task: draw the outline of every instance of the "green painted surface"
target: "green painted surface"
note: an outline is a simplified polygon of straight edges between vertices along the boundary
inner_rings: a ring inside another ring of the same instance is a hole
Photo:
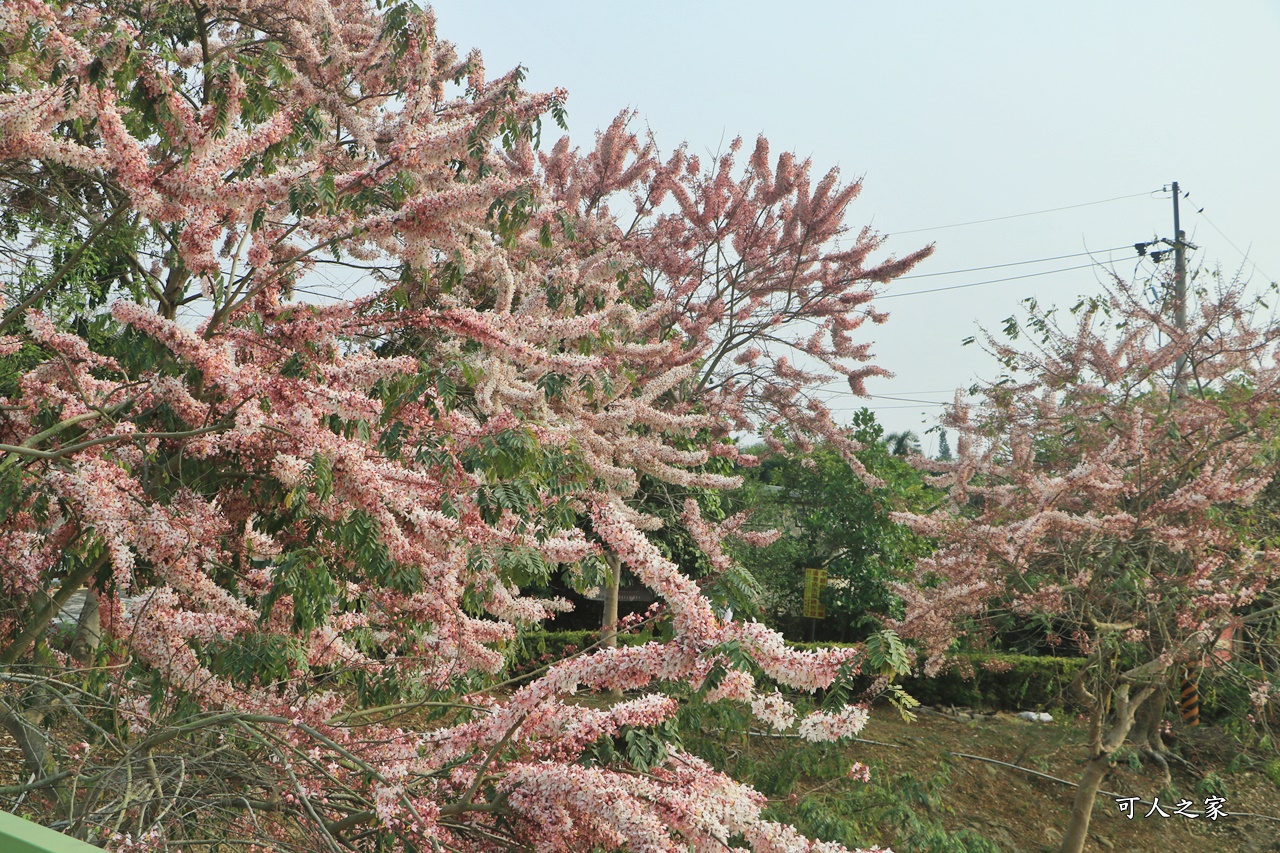
[[[94,851],[101,853],[100,849],[39,825],[0,811],[0,853],[90,853]]]

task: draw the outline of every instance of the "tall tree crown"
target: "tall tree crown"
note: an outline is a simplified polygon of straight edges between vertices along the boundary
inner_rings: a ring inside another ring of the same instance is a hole
[[[784,157],[771,169],[762,143],[740,182],[684,157],[618,172],[612,127],[592,154],[533,156],[544,116],[561,118],[563,93],[525,93],[519,70],[490,80],[478,53],[460,57],[415,5],[323,0],[103,3],[17,0],[0,7],[0,172],[6,269],[0,303],[0,662],[13,669],[0,715],[63,827],[117,849],[168,849],[214,826],[229,839],[281,849],[718,849],[738,838],[759,850],[831,850],[761,816],[764,799],[672,745],[654,767],[596,760],[591,745],[629,730],[655,731],[676,713],[672,684],[747,704],[765,723],[820,741],[856,734],[866,713],[855,705],[798,718],[792,704],[754,679],[804,691],[825,687],[861,665],[858,650],[796,653],[763,625],[719,620],[706,597],[644,534],[652,522],[627,503],[642,475],[696,489],[735,483],[706,464],[735,450],[715,439],[743,421],[746,402],[801,430],[825,430],[824,411],[800,403],[808,375],[779,357],[738,354],[746,329],[767,342],[779,324],[810,316],[823,331],[799,349],[829,364],[864,355],[849,337],[869,296],[859,282],[885,280],[918,258],[863,268],[872,236],[841,252],[827,248],[856,189],[808,185],[808,168]],[[505,652],[524,629],[567,606],[524,591],[556,570],[576,571],[603,545],[661,597],[673,640],[573,656],[519,686],[500,681]],[[642,229],[612,231],[604,198],[635,184],[681,202]],[[684,523],[713,564],[735,524],[707,524],[691,506]],[[87,598],[73,644],[60,643],[46,628],[80,587]],[[355,275],[368,291],[355,298],[296,299],[329,275]],[[75,706],[91,755],[50,726],[57,696]],[[602,709],[573,703],[578,688],[650,691]],[[714,247],[733,258],[725,267],[689,265]],[[775,392],[762,385],[761,358],[783,379]],[[128,783],[145,761],[151,784]]]

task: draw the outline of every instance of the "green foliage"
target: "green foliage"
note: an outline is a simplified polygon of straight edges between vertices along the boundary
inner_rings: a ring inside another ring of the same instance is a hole
[[[365,512],[357,510],[350,513],[339,523],[326,529],[325,538],[342,548],[352,564],[361,567],[362,572],[380,587],[390,589],[406,594],[420,592],[422,579],[420,570],[394,562],[390,557],[375,520]]]
[[[1232,720],[1244,720],[1248,715],[1258,713],[1251,700],[1251,693],[1259,683],[1271,682],[1275,678],[1254,663],[1244,658],[1236,658],[1226,667],[1214,667],[1202,671],[1197,682],[1200,698],[1200,715],[1202,720],[1212,722]]]
[[[851,783],[802,795],[793,801],[781,799],[771,804],[765,812],[769,817],[792,824],[806,836],[842,844],[852,849],[864,846],[869,838],[882,837],[886,828],[894,833],[893,849],[907,853],[1000,853],[1002,848],[968,828],[949,832],[935,814],[946,811],[942,793],[950,778],[945,770],[928,779],[920,779],[907,772],[883,778],[881,765],[872,761],[873,782],[869,785]],[[817,777],[831,781],[838,779],[834,774]],[[791,763],[784,756],[778,761]]]
[[[516,529],[522,531],[529,529],[552,530],[571,525],[575,516],[569,504],[588,484],[591,475],[585,463],[573,449],[539,444],[529,429],[514,429],[486,436],[462,455],[463,466],[470,472],[483,474],[487,481],[477,491],[477,504],[486,523],[497,523],[504,511],[514,512],[521,520]],[[548,494],[556,499],[552,503],[543,501]]]
[[[524,632],[514,641],[507,652],[510,671],[518,673],[527,672],[562,659],[598,643],[602,639],[599,631],[582,630],[554,632],[534,631]],[[651,640],[653,636],[647,632],[617,634],[618,645],[629,646],[640,645]]]
[[[1218,773],[1210,771],[1197,783],[1196,792],[1201,797],[1213,796],[1222,797],[1227,797],[1229,793],[1226,783]]]
[[[307,669],[307,657],[300,638],[266,634],[248,633],[232,638],[219,639],[209,644],[202,653],[211,673],[248,687],[286,681],[295,671]]]
[[[1070,684],[1087,659],[1070,657],[1045,657],[983,652],[961,652],[953,655],[953,667],[932,677],[909,675],[902,679],[901,688],[922,703],[931,705],[976,707],[1010,711],[1051,709],[1071,706]],[[845,645],[833,643],[795,643],[788,644],[802,651]],[[861,646],[865,649],[871,644],[869,640]],[[901,666],[901,658],[896,656],[897,666]],[[907,669],[916,669],[917,662]]]
[[[911,430],[886,434],[881,440],[892,456],[904,457],[921,453],[918,436]]]
[[[582,763],[589,765],[615,766],[622,764],[641,772],[647,772],[666,763],[673,749],[678,751],[683,749],[679,726],[675,720],[668,720],[656,726],[644,728],[623,726],[615,736],[603,736],[582,755]]]
[[[691,498],[697,501],[703,518],[710,522],[721,522],[727,515],[721,494],[708,489],[678,487],[643,474],[635,502],[644,511],[663,519],[663,527],[649,535],[664,557],[681,567],[684,572],[694,578],[706,577],[712,570],[705,555],[684,527],[680,520],[685,500]],[[715,579],[715,583],[722,584],[710,595],[721,605],[732,586],[746,593],[742,606],[755,608],[751,591],[755,586],[755,578],[745,569],[738,573],[737,580]],[[712,459],[703,469],[725,474],[731,473],[721,459]],[[695,446],[693,441],[678,442],[680,449],[694,450]]]
[[[738,562],[734,562],[728,569],[716,575],[712,581],[705,589],[707,595],[718,604],[727,605],[740,619],[756,615],[759,611],[759,604],[766,587],[750,570]]]
[[[1134,772],[1141,772],[1142,768],[1142,762],[1141,757],[1136,749],[1128,745],[1121,745],[1111,754],[1110,759],[1112,764],[1125,766],[1130,770]]]
[[[926,779],[909,773],[889,774],[876,758],[857,754],[858,749],[834,748],[830,745],[788,741],[784,747],[773,739],[749,735],[751,716],[737,703],[689,703],[682,706],[678,719],[685,749],[770,798],[764,813],[767,818],[792,825],[809,838],[842,844],[852,849],[865,847],[873,838],[885,844],[887,832],[892,835],[892,848],[903,853],[1000,853],[1001,848],[971,830],[948,831],[939,818],[950,811],[945,803],[945,788],[951,782],[946,768]],[[872,782],[868,784],[849,778],[849,769],[856,758],[871,766]]]
[[[272,586],[264,597],[261,606],[262,617],[265,621],[277,601],[284,595],[292,596],[293,625],[296,630],[306,633],[321,624],[326,615],[332,611],[333,602],[338,593],[338,587],[323,556],[315,548],[299,548],[287,552],[280,557],[275,566]]]
[[[889,785],[891,803],[885,811],[885,820],[897,828],[896,848],[915,853],[1000,853],[1001,847],[967,828],[951,833],[931,814],[950,810],[943,802],[943,790],[951,779],[945,765],[933,778],[920,780],[907,773],[897,775]]]
[[[913,666],[910,652],[895,632],[886,628],[871,635],[864,643],[867,667],[877,673],[893,677],[908,674]]]
[[[711,669],[698,691],[698,695],[702,696],[719,686],[729,672],[735,670],[752,672],[758,669],[751,657],[737,640],[730,640],[719,645],[710,650],[712,654],[717,655],[717,662]]]
[[[953,455],[945,429],[939,429],[938,448],[937,460],[947,462],[953,461]]]
[[[890,519],[893,511],[926,509],[938,500],[935,492],[924,484],[923,475],[882,441],[883,429],[865,408],[854,415],[850,434],[865,448],[856,455],[869,472],[884,484],[871,488],[858,477],[835,449],[821,444],[808,453],[766,457],[735,498],[737,504],[753,510],[756,526],[781,528],[785,535],[767,548],[742,548],[735,552],[744,566],[763,583],[768,618],[786,634],[797,639],[810,631],[801,616],[804,568],[826,568],[829,577],[822,599],[828,615],[815,629],[826,639],[850,640],[867,636],[878,628],[880,616],[901,616],[901,602],[891,589],[893,583],[910,579],[915,559],[931,551],[930,543]]]
[[[1054,657],[977,653],[956,654],[957,666],[932,678],[914,677],[903,680],[902,687],[924,704],[979,707],[1006,711],[1041,710],[1070,706],[1073,700],[1070,689],[1071,682],[1085,662],[1084,658]]]

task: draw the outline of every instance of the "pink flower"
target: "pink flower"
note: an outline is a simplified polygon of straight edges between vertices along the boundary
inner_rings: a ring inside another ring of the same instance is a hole
[[[870,783],[871,777],[870,768],[860,762],[855,762],[849,767],[848,776],[852,779],[866,783]]]

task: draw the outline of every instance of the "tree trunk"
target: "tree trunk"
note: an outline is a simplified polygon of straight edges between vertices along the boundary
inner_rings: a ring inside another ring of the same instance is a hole
[[[1096,703],[1091,738],[1091,753],[1082,776],[1058,853],[1082,853],[1085,843],[1097,792],[1109,768],[1111,755],[1125,740],[1134,724],[1136,713],[1143,703],[1156,689],[1150,686],[1140,688],[1136,696],[1130,699],[1130,684],[1122,683],[1111,691],[1112,701]],[[1114,715],[1109,729],[1103,734],[1107,704],[1114,706]]]
[[[37,683],[27,688],[21,695],[11,695],[6,701],[0,697],[0,726],[11,736],[21,752],[27,769],[35,779],[45,779],[58,776],[60,768],[51,745],[51,737],[45,724],[54,701],[45,685]],[[72,817],[73,795],[63,779],[48,785],[56,800],[59,817]],[[34,655],[37,664],[50,669],[57,664],[41,639],[35,646]]]
[[[602,644],[609,648],[617,648],[618,596],[621,579],[621,563],[617,555],[606,551],[604,558],[609,570],[609,578],[605,588],[604,611],[602,621]],[[609,695],[615,699],[621,699],[623,695],[621,689],[615,688],[609,691]]]
[[[1163,752],[1164,746],[1159,727],[1163,721],[1168,691],[1165,686],[1160,686],[1135,714],[1135,723],[1128,739],[1142,750],[1155,750]]]
[[[21,633],[0,653],[0,665],[13,664],[42,636],[49,623],[55,618],[73,594],[81,588],[97,571],[106,562],[107,558],[105,554],[93,563],[83,562],[66,577],[61,586],[51,597],[45,591],[37,594],[30,619],[26,622]]]
[[[1160,729],[1164,721],[1164,714],[1167,702],[1168,690],[1166,686],[1160,686],[1138,710],[1133,730],[1130,734],[1130,741],[1136,745],[1143,756],[1158,766],[1162,774],[1164,787],[1170,787],[1172,783],[1171,773]]]
[[[101,630],[99,604],[95,588],[91,584],[87,589],[84,605],[79,615],[76,632],[70,650],[71,657],[82,666],[89,666],[93,661],[101,641]]]
[[[604,559],[609,570],[609,575],[605,587],[604,607],[602,621],[602,644],[607,647],[616,647],[617,643],[618,601],[618,595],[621,578],[621,564],[618,556],[610,552],[605,552]]]
[[[1068,822],[1058,853],[1081,853],[1084,848],[1096,795],[1109,768],[1110,760],[1109,753],[1102,753],[1090,758],[1086,765],[1073,802]]]

